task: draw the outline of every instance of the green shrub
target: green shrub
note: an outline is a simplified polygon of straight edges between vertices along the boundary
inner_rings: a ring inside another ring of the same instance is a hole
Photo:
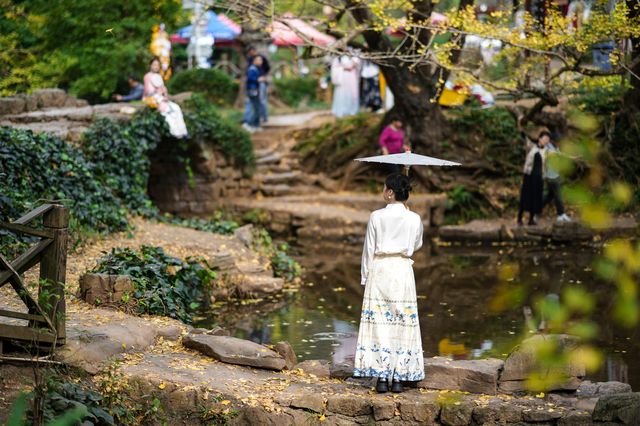
[[[446,222],[449,223],[456,223],[460,221],[465,221],[486,217],[486,214],[483,210],[482,196],[469,191],[462,185],[455,185],[453,189],[447,192],[448,200]]]
[[[112,188],[100,179],[95,164],[88,160],[83,152],[58,138],[47,134],[35,134],[30,131],[2,127],[0,133],[0,221],[13,220],[39,204],[39,200],[63,200],[72,210],[71,232],[87,229],[97,232],[113,232],[127,228],[127,211],[121,199],[116,196]],[[16,237],[9,233],[0,233],[0,245],[5,253],[11,253],[11,244],[16,244]]]
[[[305,99],[307,104],[311,104],[317,101],[316,92],[318,82],[315,77],[302,77],[298,78],[284,78],[275,80],[276,96],[289,106],[297,107]]]
[[[139,252],[129,248],[112,249],[91,272],[95,273],[118,274],[131,276],[134,286],[134,292],[132,296],[136,303],[138,313],[166,316],[178,319],[186,323],[191,323],[195,311],[206,298],[208,289],[212,286],[217,277],[216,273],[209,267],[204,259],[188,258],[184,261],[167,255],[161,247],[142,246]]]
[[[625,94],[629,88],[629,83],[625,84],[620,76],[589,78],[582,81],[579,85],[570,101],[574,105],[584,112],[596,115],[608,115],[620,111],[623,106],[623,101]]]
[[[288,244],[284,243],[278,245],[274,244],[269,232],[262,228],[258,228],[254,232],[253,246],[256,251],[269,258],[275,276],[284,278],[287,281],[291,281],[302,274],[302,270],[301,265],[288,254],[289,248]]]
[[[170,93],[191,92],[197,93],[203,95],[208,101],[218,105],[232,105],[237,96],[239,87],[238,83],[234,82],[232,78],[222,71],[214,69],[192,69],[175,74],[167,83]]]
[[[204,143],[216,145],[226,157],[234,161],[236,166],[243,169],[246,173],[250,173],[255,163],[255,156],[252,142],[248,133],[241,128],[239,124],[230,122],[222,117],[214,106],[209,103],[201,96],[195,95],[187,102],[185,116],[187,127],[194,140]]]

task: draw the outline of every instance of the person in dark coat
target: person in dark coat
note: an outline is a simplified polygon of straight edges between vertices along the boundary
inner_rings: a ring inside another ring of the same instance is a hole
[[[536,225],[536,216],[542,212],[543,204],[544,180],[543,182],[544,159],[543,153],[540,146],[545,146],[548,142],[550,138],[550,132],[544,129],[538,137],[538,141],[534,143],[523,132],[522,134],[527,143],[528,151],[523,170],[523,180],[521,188],[519,210],[517,220],[519,225],[523,225],[523,212],[529,212],[528,225]]]

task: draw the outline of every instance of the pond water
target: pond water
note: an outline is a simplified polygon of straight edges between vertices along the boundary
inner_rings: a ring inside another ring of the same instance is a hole
[[[600,381],[615,380],[630,383],[635,391],[640,390],[640,364],[636,360],[640,345],[640,336],[637,330],[624,329],[615,325],[610,316],[614,288],[609,284],[596,280],[590,267],[597,253],[594,249],[569,247],[515,247],[501,246],[483,247],[451,246],[445,247],[430,245],[415,254],[414,261],[421,329],[425,356],[448,355],[461,359],[489,357],[504,357],[527,331],[523,306],[508,306],[502,311],[495,310],[496,295],[507,286],[520,285],[524,290],[525,306],[531,306],[536,297],[554,297],[567,286],[582,285],[597,296],[600,333],[598,344],[607,354],[601,370],[589,378]],[[342,362],[354,356],[363,291],[359,283],[361,245],[315,243],[298,247],[300,261],[305,269],[304,286],[288,292],[285,296],[243,306],[228,314],[216,315],[216,320],[232,330],[235,336],[263,343],[269,343],[283,340],[291,343],[299,359],[329,359],[335,362]],[[516,265],[518,272],[512,284],[500,282],[498,275],[501,265]]]

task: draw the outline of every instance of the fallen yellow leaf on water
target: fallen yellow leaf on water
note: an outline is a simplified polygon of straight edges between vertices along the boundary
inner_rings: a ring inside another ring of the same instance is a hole
[[[158,387],[158,388],[162,390],[163,388],[164,390],[166,386],[167,385],[163,382],[159,384]]]
[[[228,405],[232,402],[229,400],[224,400],[220,402],[220,404],[224,405]]]

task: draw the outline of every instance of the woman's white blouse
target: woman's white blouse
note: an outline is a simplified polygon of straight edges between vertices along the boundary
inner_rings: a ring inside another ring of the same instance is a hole
[[[409,257],[422,246],[423,232],[423,224],[419,215],[409,210],[401,203],[393,203],[384,208],[372,212],[368,223],[363,250],[361,272],[361,284],[365,285],[375,255],[400,255]]]

